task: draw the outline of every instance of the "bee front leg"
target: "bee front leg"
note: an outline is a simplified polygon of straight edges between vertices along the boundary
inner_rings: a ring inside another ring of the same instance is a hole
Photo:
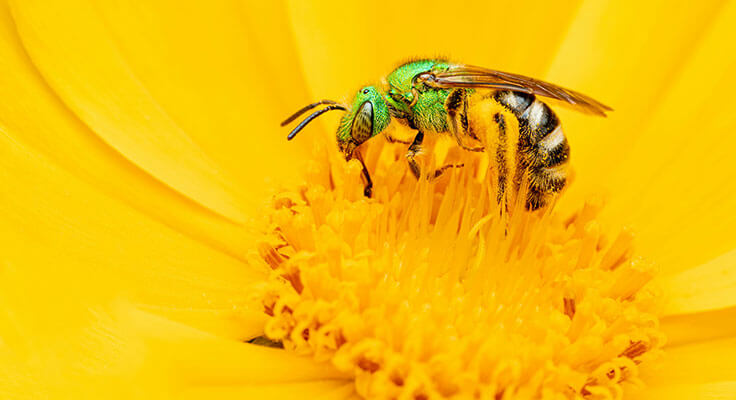
[[[372,191],[373,183],[370,176],[369,172],[362,157],[361,153],[356,151],[354,154],[356,159],[358,159],[361,164],[362,168],[362,172],[366,182],[364,188],[364,196],[370,198],[372,197]]]
[[[467,151],[480,152],[485,150],[483,146],[475,147],[471,147],[464,144],[462,140],[463,136],[470,136],[468,133],[467,106],[467,98],[465,89],[459,88],[451,91],[445,102],[445,109],[447,113],[449,129],[460,147]]]

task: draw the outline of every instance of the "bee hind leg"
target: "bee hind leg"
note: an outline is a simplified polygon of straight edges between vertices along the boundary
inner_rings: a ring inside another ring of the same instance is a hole
[[[445,109],[447,113],[449,125],[449,129],[459,146],[466,151],[477,152],[481,152],[485,150],[484,146],[473,147],[465,145],[461,139],[465,136],[476,137],[468,133],[467,104],[467,97],[465,89],[458,88],[452,90],[445,101]]]

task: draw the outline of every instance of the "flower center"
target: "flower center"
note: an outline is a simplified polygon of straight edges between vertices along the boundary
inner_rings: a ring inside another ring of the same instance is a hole
[[[575,214],[563,216],[549,209],[529,212],[523,206],[501,207],[487,175],[489,160],[484,154],[441,150],[441,144],[425,159],[424,166],[462,163],[464,167],[447,169],[438,179],[415,179],[406,167],[405,146],[372,140],[365,158],[375,183],[373,199],[364,198],[359,162],[345,162],[332,153],[313,163],[302,186],[276,195],[266,214],[269,226],[258,248],[261,257],[273,270],[272,278],[259,292],[268,320],[265,332],[270,339],[281,341],[286,349],[332,363],[341,370],[354,375],[358,394],[370,399],[491,398],[497,399],[548,398],[621,398],[623,382],[636,380],[637,365],[653,355],[662,344],[657,320],[650,312],[653,294],[644,286],[653,276],[652,266],[632,255],[632,235],[626,231],[610,235],[595,219],[601,205],[585,204]]]

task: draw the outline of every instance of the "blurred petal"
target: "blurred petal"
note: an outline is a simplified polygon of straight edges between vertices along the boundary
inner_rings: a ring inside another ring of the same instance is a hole
[[[109,282],[101,281],[94,288],[85,288],[83,283],[75,284],[74,280],[66,281],[52,268],[42,272],[33,266],[42,265],[64,269],[66,265],[57,255],[38,252],[19,260],[11,260],[3,256],[0,272],[0,397],[14,399],[18,398],[83,399],[108,398],[160,398],[166,392],[164,375],[155,363],[147,363],[142,341],[128,329],[128,323],[120,314],[121,306],[113,298]]]
[[[664,315],[671,315],[693,313],[726,308],[736,306],[736,249],[704,265],[670,276],[663,277],[659,283],[668,298],[664,311]]]
[[[252,194],[235,185],[236,181],[208,156],[170,113],[141,79],[126,58],[125,46],[119,46],[96,9],[82,1],[74,3],[62,2],[54,3],[14,2],[12,9],[23,42],[33,61],[45,79],[69,108],[103,140],[145,171],[191,199],[236,222],[245,222],[244,203]],[[246,163],[255,167],[261,166],[257,161],[266,157],[254,150],[255,161]],[[207,134],[216,136],[220,133],[217,126],[210,125]],[[191,113],[203,112],[194,106],[185,111]],[[258,178],[251,183],[263,183],[263,176],[251,175]],[[256,110],[248,114],[254,119],[261,117]],[[257,131],[248,133],[253,137],[262,134]],[[204,96],[205,101],[212,103],[211,96]],[[129,17],[129,13],[121,12],[120,16]],[[160,67],[171,65],[163,62]],[[279,165],[272,160],[271,165]]]
[[[643,124],[651,119],[652,109],[678,76],[683,65],[698,46],[703,35],[711,25],[724,1],[703,1],[695,5],[685,2],[677,4],[663,0],[640,2],[633,0],[621,1],[589,0],[584,2],[557,53],[548,75],[550,80],[586,93],[614,108],[609,118],[603,119],[562,111],[567,134],[574,139],[575,163],[582,172],[579,180],[586,182],[601,177],[621,160],[621,155],[641,133]]]
[[[242,340],[251,338],[261,334],[265,319],[265,315],[257,305],[240,304],[228,307],[226,305],[228,301],[227,294],[223,294],[221,298],[215,297],[210,305],[193,307],[174,302],[170,305],[163,301],[158,302],[167,305],[151,304],[138,304],[139,308],[175,321],[180,321],[192,327],[223,337]],[[247,291],[248,287],[241,287],[241,292]]]
[[[650,399],[657,400],[661,399],[676,400],[690,400],[694,399],[703,400],[729,400],[736,397],[736,381],[726,381],[722,382],[717,382],[701,384],[683,384],[671,383],[667,385],[659,386],[637,390],[627,393],[627,399],[638,400],[646,400]]]
[[[736,307],[728,307],[730,308],[712,310],[690,314],[681,314],[665,316],[661,318],[660,322],[661,328],[667,338],[667,346],[678,346],[691,343],[727,338],[732,337],[736,337]]]
[[[282,2],[247,2],[227,0],[205,3],[170,1],[141,2],[131,1],[97,2],[94,6],[126,64],[157,104],[214,162],[226,172],[232,186],[243,189],[240,194],[250,202],[260,203],[274,182],[284,183],[298,174],[299,166],[309,158],[309,141],[286,142],[285,137],[288,131],[278,125],[285,117],[309,101],[285,6]]]
[[[36,301],[24,304],[21,290],[12,288],[23,287],[28,283],[18,279],[13,268],[7,268],[3,275],[4,286],[0,299],[3,309],[27,313],[22,316],[5,312],[0,315],[0,370],[12,372],[0,378],[0,392],[11,398],[25,395],[58,398],[169,398],[174,394],[194,388],[201,391],[217,390],[225,386],[241,387],[240,392],[247,393],[250,386],[254,386],[253,393],[279,393],[277,384],[303,382],[303,389],[315,393],[328,393],[338,398],[346,398],[352,389],[345,386],[348,381],[328,364],[318,364],[289,352],[252,345],[215,337],[187,326],[135,310],[129,304],[117,302],[103,304],[104,300],[83,296],[72,297],[51,305]],[[63,289],[45,288],[57,294]]]
[[[236,257],[243,257],[243,249],[251,240],[251,235],[242,227],[234,224],[191,201],[152,177],[124,158],[105,143],[71,113],[53,92],[38,73],[22,47],[9,11],[5,3],[0,3],[0,57],[3,61],[0,65],[0,87],[4,93],[13,93],[12,100],[0,102],[0,125],[13,140],[21,143],[31,152],[38,152],[50,161],[97,189],[132,206],[148,216],[185,234]]]
[[[732,94],[736,84],[736,44],[733,22],[736,17],[736,6],[733,2],[705,1],[696,4],[663,2],[586,2],[550,73],[551,77],[593,95],[616,109],[608,119],[598,119],[567,113],[561,115],[572,144],[576,179],[562,202],[572,206],[592,193],[609,191],[610,200],[605,210],[608,220],[634,225],[641,254],[654,259],[668,271],[678,271],[704,262],[736,246],[736,216],[732,211],[736,205],[736,182],[730,177],[732,173],[730,151],[736,120],[730,110],[735,105]],[[661,17],[664,9],[668,17]]]
[[[42,289],[40,283],[47,283],[63,288],[69,296],[85,296],[94,293],[106,298],[123,294],[140,303],[180,310],[179,316],[186,320],[186,310],[220,310],[238,320],[256,321],[263,317],[260,307],[252,303],[244,289],[255,280],[262,279],[264,273],[146,217],[135,210],[96,191],[0,131],[0,182],[4,189],[0,193],[1,212],[5,219],[0,228],[3,260],[10,265],[16,265],[15,274],[24,277],[26,283],[17,289],[38,297],[38,301],[58,301]],[[258,333],[261,325],[241,325],[239,334],[243,337]],[[195,320],[203,321],[200,313]]]
[[[203,388],[199,387],[184,391],[178,398],[196,400],[205,399],[232,400],[253,399],[309,399],[342,400],[359,398],[354,392],[354,382],[346,383],[342,381],[319,381],[319,382],[260,385],[236,386],[209,387]]]
[[[178,323],[144,312],[131,312],[129,326],[139,333],[150,352],[149,356],[170,373],[174,380],[185,386],[195,385],[204,386],[240,385],[333,380],[346,380],[347,376],[339,372],[330,363],[320,363],[284,350],[254,345],[217,337]]]
[[[733,27],[736,20],[736,2],[727,2],[676,79],[671,84],[648,126],[640,134],[627,157],[622,162],[609,184],[626,188],[616,195],[609,210],[612,218],[631,220],[639,233],[638,242],[643,252],[657,259],[669,271],[678,271],[703,263],[736,248],[736,182],[733,178],[734,167],[732,149],[736,144],[736,115],[731,111],[736,105],[733,94],[736,89],[736,31]]]
[[[670,385],[674,383],[683,384],[700,384],[727,381],[736,381],[736,366],[733,362],[736,356],[736,338],[731,338],[670,348],[665,352],[659,361],[655,361],[650,365],[643,365],[640,374],[641,379],[649,385],[653,387]]]
[[[677,346],[689,343],[732,337],[736,336],[736,249],[708,263],[698,267],[658,279],[658,285],[667,296],[661,322],[662,328],[668,339],[668,346]]]

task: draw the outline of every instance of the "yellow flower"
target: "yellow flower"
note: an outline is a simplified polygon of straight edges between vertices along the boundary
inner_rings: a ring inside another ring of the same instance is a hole
[[[3,246],[0,258],[0,394],[12,398],[344,398],[392,393],[393,387],[434,388],[437,392],[401,391],[408,395],[456,394],[473,387],[488,396],[546,389],[545,395],[577,393],[588,398],[732,398],[736,393],[736,375],[731,364],[736,352],[736,223],[732,152],[736,4],[726,1],[674,6],[671,2],[496,3],[462,6],[445,2],[373,3],[182,4],[178,2],[49,2],[22,0],[0,6],[0,163]],[[494,206],[486,201],[477,215],[459,215],[468,196],[483,190],[467,168],[419,185],[401,177],[400,148],[376,143],[370,151],[377,178],[377,200],[363,201],[356,165],[337,162],[331,152],[314,155],[312,143],[330,144],[336,115],[287,144],[277,125],[282,117],[315,97],[337,98],[380,76],[406,57],[441,53],[463,62],[542,77],[595,96],[617,110],[605,120],[559,111],[572,147],[575,180],[551,213],[506,225],[483,217]],[[538,264],[473,247],[484,238],[516,237],[521,227],[535,233],[503,246],[540,246],[516,255],[541,258]],[[242,342],[263,334],[284,340],[285,351]],[[286,249],[271,235],[274,227],[295,229]],[[586,289],[588,305],[548,302],[562,294],[569,300]],[[598,261],[577,276],[565,269],[582,259]],[[567,333],[578,314],[582,325],[576,343]],[[502,296],[495,299],[475,295],[493,284]],[[486,271],[478,266],[502,260],[511,268]],[[570,278],[559,288],[543,278],[557,274]],[[652,262],[660,270],[653,286],[645,286]],[[394,188],[402,196],[393,204],[380,204]],[[335,190],[327,190],[326,167],[333,168]],[[341,330],[313,325],[324,319]],[[512,310],[489,315],[490,306]],[[633,237],[614,228],[630,225]],[[312,335],[340,331],[345,337]],[[293,320],[281,312],[292,304]]]

